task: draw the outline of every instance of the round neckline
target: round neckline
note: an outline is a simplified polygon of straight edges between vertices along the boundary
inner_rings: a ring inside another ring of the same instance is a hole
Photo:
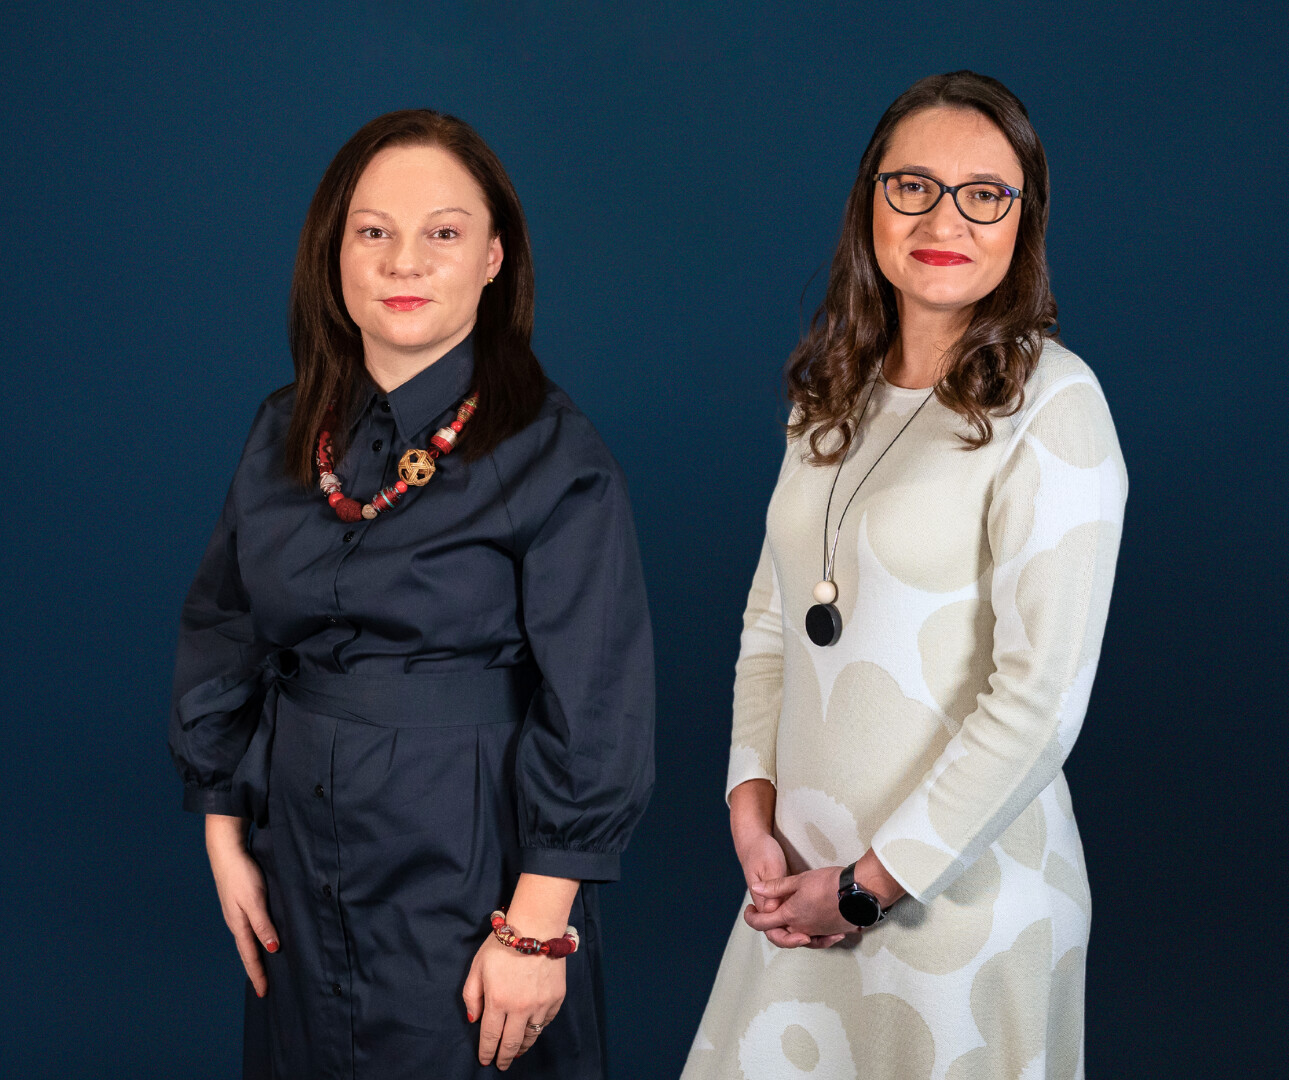
[[[930,387],[913,388],[899,386],[890,382],[879,369],[877,376],[878,384],[886,390],[896,396],[913,398],[924,397],[930,393],[934,393],[934,385]]]

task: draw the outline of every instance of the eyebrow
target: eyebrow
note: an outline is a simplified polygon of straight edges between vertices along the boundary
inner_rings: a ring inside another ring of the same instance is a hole
[[[888,171],[896,173],[914,173],[926,176],[934,176],[934,171],[924,165],[906,165]],[[995,173],[971,173],[967,182],[982,181],[991,181],[1008,186],[1012,186]]]
[[[462,207],[451,206],[436,209],[425,216],[432,217],[442,214],[453,212],[461,213],[467,216],[473,216],[469,211]],[[351,211],[350,216],[363,213],[371,214],[388,221],[393,221],[392,216],[382,211],[370,208],[360,208]]]

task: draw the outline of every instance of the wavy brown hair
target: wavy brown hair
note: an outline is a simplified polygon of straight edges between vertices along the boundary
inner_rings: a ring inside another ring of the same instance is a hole
[[[878,268],[873,242],[874,177],[897,123],[914,113],[937,106],[971,109],[992,121],[1007,137],[1023,170],[1024,196],[1012,210],[1021,214],[1013,257],[1005,277],[992,292],[976,303],[969,325],[945,358],[947,372],[934,389],[938,400],[964,417],[974,432],[962,437],[969,448],[980,448],[993,437],[992,415],[1007,415],[1022,407],[1025,384],[1035,368],[1044,338],[1057,337],[1056,312],[1045,254],[1045,233],[1049,209],[1049,175],[1044,151],[1023,104],[999,81],[966,70],[924,78],[905,91],[883,114],[864,153],[845,208],[840,238],[833,258],[825,298],[812,319],[810,329],[790,357],[785,370],[786,396],[798,409],[787,431],[795,438],[810,430],[810,460],[817,464],[835,463],[845,455],[855,434],[855,416],[864,387],[882,363],[899,334],[895,289]],[[840,444],[826,453],[820,448],[834,430],[841,435]]]
[[[314,445],[330,403],[335,402],[340,419],[332,436],[336,462],[343,458],[356,391],[363,374],[364,358],[360,331],[348,314],[341,287],[339,255],[349,205],[362,171],[380,150],[395,146],[438,146],[452,154],[480,186],[490,215],[492,234],[501,236],[504,255],[502,270],[481,295],[474,332],[475,385],[480,395],[480,408],[461,438],[457,452],[467,459],[478,459],[533,420],[545,396],[547,379],[531,347],[535,286],[531,250],[525,218],[516,192],[497,156],[468,124],[454,117],[424,108],[392,112],[368,122],[345,143],[328,167],[312,199],[301,233],[290,296],[289,339],[295,370],[295,400],[287,437],[285,466],[289,475],[305,485],[314,484]]]

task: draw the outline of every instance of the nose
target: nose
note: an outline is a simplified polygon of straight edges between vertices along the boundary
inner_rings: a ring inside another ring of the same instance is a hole
[[[943,237],[959,233],[966,224],[952,198],[946,193],[929,213],[922,215],[921,220],[926,230],[934,235]]]
[[[395,247],[391,250],[387,265],[387,271],[392,277],[418,277],[426,271],[424,252],[420,249],[419,236],[413,232],[404,234],[397,239]]]

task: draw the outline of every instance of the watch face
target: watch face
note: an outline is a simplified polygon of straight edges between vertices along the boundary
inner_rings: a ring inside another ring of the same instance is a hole
[[[875,925],[881,914],[880,906],[875,897],[853,885],[854,890],[839,897],[838,909],[842,917],[857,927],[864,928]]]

